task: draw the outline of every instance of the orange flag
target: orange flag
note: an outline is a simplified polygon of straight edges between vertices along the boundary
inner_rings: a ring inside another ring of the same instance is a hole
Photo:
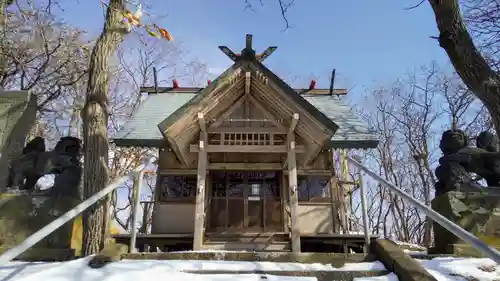
[[[162,37],[169,41],[173,41],[174,39],[173,37],[166,29],[158,27],[157,25],[156,27],[158,31]]]

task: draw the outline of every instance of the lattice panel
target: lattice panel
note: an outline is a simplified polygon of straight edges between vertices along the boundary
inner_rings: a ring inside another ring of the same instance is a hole
[[[267,133],[223,133],[223,144],[226,145],[271,145],[271,134]]]
[[[237,132],[224,132],[222,133],[209,133],[208,136],[209,144],[212,145],[286,145],[286,135],[284,134],[263,133],[249,132],[245,133]]]
[[[219,133],[209,133],[208,136],[208,141],[210,145],[220,145],[221,143],[221,134]]]

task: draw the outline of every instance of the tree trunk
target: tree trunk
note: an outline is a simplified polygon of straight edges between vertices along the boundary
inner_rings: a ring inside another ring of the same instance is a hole
[[[0,23],[3,27],[5,25],[6,19],[5,17],[6,13],[6,9],[15,2],[13,1],[15,0],[0,0]]]
[[[437,26],[440,32],[439,39],[439,44],[447,53],[456,71],[464,82],[469,88],[484,104],[491,116],[493,124],[498,135],[500,136],[500,89],[499,85],[500,77],[488,64],[474,44],[471,36],[467,30],[460,11],[458,0],[428,0],[434,10]]]
[[[109,61],[114,55],[118,46],[123,40],[124,30],[121,26],[121,12],[124,8],[124,0],[110,0],[108,6],[103,30],[95,45],[90,58],[86,102],[82,112],[84,144],[84,198],[89,198],[97,192],[105,188],[108,183],[108,108],[109,68]],[[83,215],[83,242],[82,251],[84,256],[97,253],[104,245],[109,218],[106,213],[109,205],[109,196],[89,208]]]

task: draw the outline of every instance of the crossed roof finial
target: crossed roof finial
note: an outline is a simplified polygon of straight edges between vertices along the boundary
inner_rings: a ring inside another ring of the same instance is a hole
[[[278,47],[274,46],[269,47],[261,54],[256,55],[255,51],[252,47],[252,35],[247,33],[246,37],[246,41],[245,48],[241,51],[240,55],[235,53],[226,46],[219,46],[219,49],[231,59],[231,60],[236,61],[240,59],[245,59],[249,60],[254,59],[259,60],[257,61],[262,62],[274,52],[277,48]]]

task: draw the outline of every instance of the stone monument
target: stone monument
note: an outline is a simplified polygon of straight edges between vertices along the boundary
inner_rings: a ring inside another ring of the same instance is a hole
[[[7,183],[12,189],[17,189],[22,191],[7,199],[0,207],[0,251],[8,249],[19,244],[32,234],[74,207],[81,201],[80,187],[82,172],[80,157],[81,153],[81,141],[74,137],[62,137],[53,150],[45,151],[44,139],[39,137],[29,142],[23,150],[23,154],[19,157],[12,160]],[[72,258],[75,254],[71,246],[71,241],[73,234],[73,222],[71,221],[60,228],[37,244],[22,257],[28,260],[62,260]],[[55,174],[54,185],[47,190],[36,190],[36,181],[46,174]]]
[[[448,130],[443,133],[439,146],[444,155],[439,159],[439,165],[436,169],[435,173],[438,180],[435,185],[436,194],[431,203],[433,209],[445,217],[494,247],[500,247],[500,154],[498,150],[498,138],[489,132],[482,132],[476,139],[476,147],[469,147],[469,137],[461,130]],[[429,252],[451,254],[480,255],[477,251],[436,223],[434,223],[434,229],[435,247]],[[477,181],[485,180],[488,186],[483,186]]]

